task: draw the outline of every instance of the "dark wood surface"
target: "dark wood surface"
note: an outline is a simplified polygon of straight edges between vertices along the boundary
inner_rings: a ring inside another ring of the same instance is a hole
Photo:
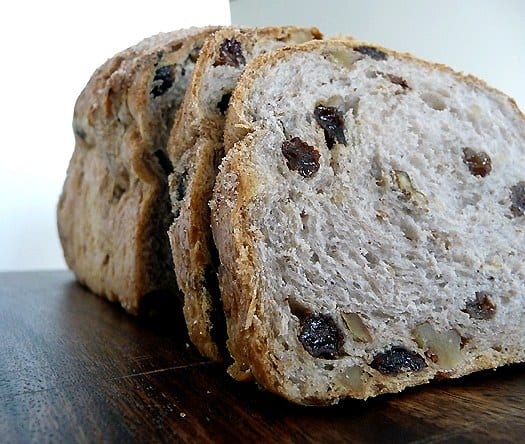
[[[188,343],[184,330],[178,322],[155,324],[128,316],[118,307],[92,295],[76,284],[70,272],[0,273],[0,442],[341,442],[369,443],[506,442],[525,442],[525,366],[519,365],[469,376],[458,381],[446,381],[367,401],[346,401],[335,407],[299,407],[286,402],[249,384],[236,383],[226,375],[223,366],[206,362]]]

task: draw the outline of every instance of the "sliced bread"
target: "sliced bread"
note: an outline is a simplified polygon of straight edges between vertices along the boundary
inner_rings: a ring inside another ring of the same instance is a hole
[[[208,205],[212,192],[218,165],[223,155],[223,127],[230,94],[246,63],[258,55],[289,45],[300,43],[320,37],[319,30],[293,27],[270,27],[272,28],[246,29],[224,28],[210,36],[203,47],[185,96],[172,130],[167,150],[175,170],[170,177],[170,192],[175,219],[169,233],[178,285],[184,294],[184,313],[191,340],[203,355],[215,360],[221,360],[221,345],[224,352],[225,336],[224,318],[216,274],[218,262],[211,234],[209,209]]]
[[[170,250],[166,232],[172,220],[167,187],[167,177],[172,169],[166,153],[166,144],[175,113],[182,100],[200,49],[206,37],[217,28],[194,28],[154,36],[114,56],[96,71],[77,100],[74,112],[75,149],[71,159],[57,211],[58,229],[66,261],[80,282],[89,287],[93,292],[119,302],[128,312],[137,313],[152,300],[172,297],[176,287]]]
[[[211,203],[213,233],[221,262],[219,280],[228,334],[228,346],[234,360],[229,372],[237,379],[255,378],[263,387],[301,404],[332,404],[345,397],[363,398],[396,391],[435,379],[454,378],[476,371],[525,360],[525,120],[513,100],[471,76],[371,45],[339,41],[317,41],[261,56],[248,65],[230,100],[225,133],[226,156],[221,166]]]

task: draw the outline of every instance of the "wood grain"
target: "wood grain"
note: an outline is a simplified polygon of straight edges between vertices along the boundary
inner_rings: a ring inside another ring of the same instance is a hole
[[[446,381],[367,401],[347,401],[330,408],[298,407],[260,390],[252,384],[242,384],[229,379],[221,365],[210,363],[199,356],[188,340],[178,311],[163,321],[155,323],[130,317],[116,306],[91,294],[76,284],[69,272],[0,273],[0,441],[10,443],[45,442],[265,442],[437,443],[442,442],[523,442],[525,433],[525,365],[518,365],[470,376],[457,381]]]

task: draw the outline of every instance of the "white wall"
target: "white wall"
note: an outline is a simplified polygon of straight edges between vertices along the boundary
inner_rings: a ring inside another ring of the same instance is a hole
[[[73,106],[76,98],[94,70],[113,54],[150,35],[183,27],[230,23],[228,0],[124,1],[98,0],[82,1],[35,0],[27,1],[5,1],[0,8],[0,38],[2,65],[0,71],[0,271],[11,270],[65,268],[56,230],[55,210],[74,142],[71,127]]]
[[[458,70],[472,73],[515,98],[523,111],[525,108],[525,1],[519,0],[351,0],[231,0],[232,23],[252,26],[293,24],[312,25],[318,26],[325,35],[351,34],[360,39],[402,51],[408,51],[422,58],[447,64]]]

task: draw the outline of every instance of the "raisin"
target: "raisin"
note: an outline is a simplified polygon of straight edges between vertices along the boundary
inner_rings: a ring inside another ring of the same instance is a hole
[[[150,95],[155,98],[164,94],[168,90],[173,86],[174,80],[173,65],[167,65],[156,68],[152,83],[152,87],[150,91]]]
[[[487,153],[483,151],[478,151],[478,152],[466,146],[463,150],[463,161],[467,166],[472,175],[477,176],[485,177],[491,172],[492,168],[492,164],[491,159]]]
[[[427,366],[425,359],[416,352],[407,350],[403,347],[397,346],[391,347],[391,349],[376,355],[370,365],[373,368],[386,375],[396,375],[402,372],[412,372],[421,370]]]
[[[242,48],[240,42],[234,39],[225,39],[221,45],[219,51],[219,55],[214,64],[214,66],[219,66],[226,65],[235,67],[239,67],[247,62],[242,52]]]
[[[156,157],[159,164],[163,170],[166,175],[166,176],[172,173],[173,171],[173,167],[165,152],[164,151],[159,149],[154,152],[155,157]]]
[[[387,74],[387,76],[388,80],[392,83],[400,86],[404,89],[411,89],[406,81],[406,80],[399,76],[391,74]]]
[[[516,217],[525,215],[525,181],[520,181],[515,185],[511,187],[511,200],[512,204],[510,208],[512,215]]]
[[[340,356],[343,344],[343,334],[333,319],[329,316],[320,314],[321,315],[311,315],[302,320],[301,325],[301,330],[298,337],[306,351],[315,358],[334,359]]]
[[[320,167],[319,158],[320,160],[320,153],[313,147],[305,143],[299,137],[295,137],[290,140],[283,143],[281,150],[287,161],[287,165],[290,170],[298,171],[298,173],[304,177],[309,177],[318,171]]]
[[[218,102],[217,107],[223,115],[226,113],[229,103],[231,96],[231,92],[223,95],[220,101]]]
[[[383,61],[387,59],[387,54],[382,51],[381,51],[376,48],[369,46],[359,46],[355,48],[354,49],[354,50],[362,54],[370,57],[378,61]]]
[[[337,108],[328,106],[318,105],[314,111],[314,115],[319,125],[323,128],[327,145],[330,150],[336,141],[342,144],[347,145],[346,139],[344,133],[344,119],[342,113]]]
[[[475,293],[475,299],[467,301],[466,306],[462,311],[468,314],[471,318],[479,320],[487,320],[493,318],[495,314],[496,310],[496,306],[491,299],[490,294],[484,291],[480,291]]]

